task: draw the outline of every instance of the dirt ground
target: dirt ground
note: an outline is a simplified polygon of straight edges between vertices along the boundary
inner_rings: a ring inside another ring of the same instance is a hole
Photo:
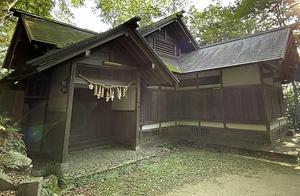
[[[206,196],[242,196],[240,195],[247,196],[300,196],[300,170],[296,171],[295,169],[295,174],[283,174],[277,173],[270,171],[261,173],[254,175],[245,176],[239,175],[228,175],[224,176],[211,180],[206,180],[197,184],[189,184],[169,192],[166,196]]]

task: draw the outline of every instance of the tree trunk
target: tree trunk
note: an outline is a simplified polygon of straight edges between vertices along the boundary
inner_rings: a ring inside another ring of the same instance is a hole
[[[6,16],[9,12],[9,11],[11,8],[18,0],[1,0],[0,3],[0,26],[2,26],[4,22]]]
[[[300,117],[299,111],[300,113],[299,107],[300,109],[299,102],[299,97],[298,90],[296,84],[296,82],[294,81],[291,82],[292,85],[294,94],[293,94],[295,106],[295,115],[294,120],[296,121],[292,124],[294,124],[294,128],[296,132],[297,131],[300,129],[299,127]]]

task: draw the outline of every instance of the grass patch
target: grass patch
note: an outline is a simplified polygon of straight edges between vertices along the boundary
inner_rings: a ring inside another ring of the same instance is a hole
[[[276,164],[240,156],[224,153],[208,151],[201,149],[197,149],[187,146],[176,146],[176,148],[163,147],[163,149],[159,156],[133,164],[125,166],[96,175],[98,177],[92,176],[85,182],[94,182],[89,187],[89,195],[160,195],[167,192],[172,189],[185,184],[189,183],[193,184],[198,183],[203,180],[208,180],[226,174],[236,174],[250,176],[263,170],[279,171],[283,173],[288,173],[294,171],[291,168]],[[82,187],[66,194],[72,195],[84,192],[85,187]]]

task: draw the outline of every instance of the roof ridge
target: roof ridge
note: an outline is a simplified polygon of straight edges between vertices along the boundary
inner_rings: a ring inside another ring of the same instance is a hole
[[[290,24],[292,25],[287,25],[285,26],[272,29],[265,31],[261,31],[254,33],[253,34],[240,37],[227,40],[219,42],[214,43],[209,45],[202,46],[198,49],[202,49],[218,45],[221,45],[227,43],[236,41],[252,37],[255,37],[260,35],[267,34],[272,32],[279,31],[285,29],[292,28],[294,24]]]
[[[186,12],[183,10],[178,12],[177,12],[173,14],[163,18],[157,21],[153,22],[150,24],[146,26],[142,27],[139,29],[137,30],[140,32],[144,31],[145,29],[150,28],[156,29],[157,28],[152,28],[157,24],[158,24],[163,21],[173,20],[173,19],[175,20],[183,17],[183,14]],[[144,34],[143,36],[145,36]]]
[[[69,24],[65,23],[52,19],[39,16],[36,15],[31,13],[20,10],[15,8],[12,8],[9,10],[13,11],[14,15],[14,16],[19,17],[21,17],[21,15],[24,15],[35,18],[42,20],[44,20],[48,22],[57,23],[55,24],[61,25],[72,28],[82,31],[83,31],[93,34],[98,34],[98,32],[96,32],[86,29],[82,28]]]

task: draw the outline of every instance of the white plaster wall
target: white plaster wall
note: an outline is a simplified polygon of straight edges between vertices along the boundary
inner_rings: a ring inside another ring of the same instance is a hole
[[[219,122],[202,122],[201,120],[200,126],[210,127],[223,128],[224,128],[224,124]]]
[[[280,126],[279,122],[273,122],[275,123],[271,123],[270,126],[270,130],[272,130],[279,127]]]
[[[223,85],[224,87],[228,86],[232,86],[249,85],[261,84],[260,78],[260,74],[258,65],[254,64],[255,65],[248,65],[235,67],[231,68],[223,69],[222,71],[223,81]]]
[[[228,128],[235,129],[253,130],[260,131],[267,131],[267,129],[266,125],[260,125],[248,124],[232,123],[226,123],[226,125]]]
[[[179,125],[193,126],[199,126],[199,122],[197,121],[179,121]]]
[[[176,125],[176,122],[175,121],[171,121],[169,122],[165,122],[161,123],[161,127],[165,127],[174,126]]]
[[[159,123],[155,123],[155,124],[144,125],[142,126],[142,130],[148,130],[152,129],[159,128]]]
[[[170,121],[168,122],[156,123],[145,125],[142,126],[141,130],[145,131],[146,130],[156,129],[160,127],[167,127],[174,126],[176,125],[176,121]]]

